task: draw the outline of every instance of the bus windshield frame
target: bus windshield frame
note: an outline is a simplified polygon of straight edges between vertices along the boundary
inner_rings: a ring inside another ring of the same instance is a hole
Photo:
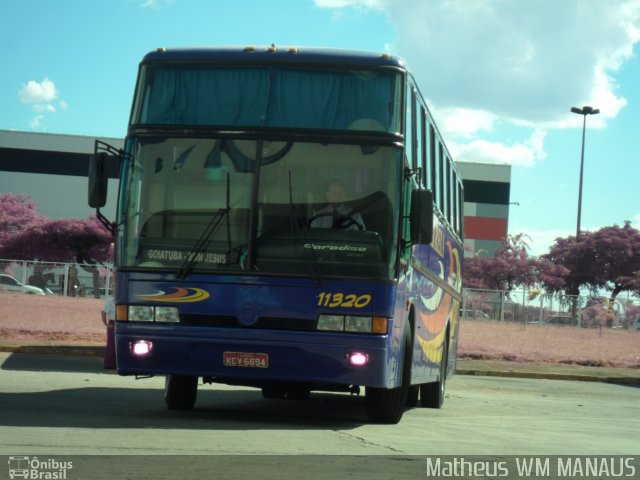
[[[124,162],[119,215],[119,238],[116,259],[118,267],[127,269],[168,270],[185,275],[191,271],[213,273],[244,273],[378,279],[383,280],[394,278],[397,257],[402,149],[395,146],[355,143],[331,143],[254,140],[224,137],[170,137],[162,136],[130,137],[127,146],[128,154]],[[343,190],[344,197],[339,208],[342,218],[340,225],[333,225],[328,213],[327,190],[337,183]]]

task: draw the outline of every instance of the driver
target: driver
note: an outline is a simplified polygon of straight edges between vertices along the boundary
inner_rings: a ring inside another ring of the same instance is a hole
[[[361,215],[349,207],[344,204],[346,197],[346,190],[344,184],[338,180],[333,180],[328,183],[325,194],[328,205],[315,214],[310,224],[311,228],[332,228],[350,230],[365,230],[364,222]]]

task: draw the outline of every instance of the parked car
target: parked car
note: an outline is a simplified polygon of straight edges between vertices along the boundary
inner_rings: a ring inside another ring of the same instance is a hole
[[[487,320],[490,319],[489,315],[488,315],[482,311],[477,309],[462,309],[461,308],[460,313],[461,318],[474,319],[483,319]]]
[[[577,325],[577,321],[574,320],[571,316],[563,315],[557,315],[555,316],[550,316],[544,319],[543,323],[547,324],[562,325]]]
[[[31,294],[38,295],[45,295],[46,291],[36,286],[24,284],[19,281],[13,277],[9,275],[5,274],[0,274],[0,291],[5,291],[10,292]]]

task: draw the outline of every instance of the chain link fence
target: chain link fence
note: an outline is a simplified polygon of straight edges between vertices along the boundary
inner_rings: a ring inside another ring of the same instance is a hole
[[[613,303],[609,298],[600,296],[572,296],[557,294],[549,294],[539,290],[501,291],[470,289],[464,289],[461,316],[465,320],[492,320],[530,324],[550,324],[589,328],[615,328],[640,329],[640,300],[622,294]]]
[[[640,329],[640,300],[622,295],[612,303],[607,297],[589,296],[570,296],[555,294],[548,294],[540,290],[499,291],[472,289],[464,289],[461,311],[461,317],[465,320],[492,320],[530,324],[551,324],[590,328],[615,328]],[[113,265],[96,265],[0,259],[0,291],[13,291],[43,295],[48,294],[70,296],[102,298],[111,294]]]
[[[29,293],[39,295],[55,295],[102,298],[112,293],[112,265],[94,265],[86,264],[27,261],[0,259],[0,291]]]

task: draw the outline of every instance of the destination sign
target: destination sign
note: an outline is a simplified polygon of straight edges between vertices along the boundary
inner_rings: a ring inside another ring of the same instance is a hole
[[[171,249],[159,249],[150,248],[143,250],[141,256],[143,261],[168,262],[184,262],[189,256],[190,252],[186,251]],[[229,263],[229,256],[227,252],[202,252],[196,255],[195,260],[197,263],[206,264],[225,265]]]

